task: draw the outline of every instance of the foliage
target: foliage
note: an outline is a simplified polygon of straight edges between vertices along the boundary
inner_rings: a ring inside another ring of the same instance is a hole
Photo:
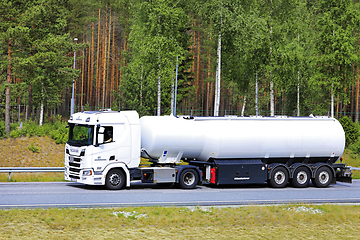
[[[54,123],[50,122],[45,123],[41,126],[34,122],[30,121],[23,124],[23,128],[19,128],[10,132],[10,137],[14,138],[23,137],[45,136],[49,136],[56,141],[57,144],[65,144],[68,138],[68,132],[66,128],[67,123],[62,121],[60,115],[59,116],[58,114],[57,119]]]
[[[4,122],[0,122],[0,139],[1,139],[7,136],[6,132],[5,131],[5,123]]]
[[[314,78],[319,82],[317,83],[323,86],[333,94],[338,93],[345,97],[343,90],[347,87],[352,80],[353,68],[352,64],[358,62],[358,52],[356,48],[359,34],[359,17],[358,13],[355,9],[352,1],[348,0],[335,1],[333,0],[320,0],[318,4],[317,19],[317,25],[318,37],[316,46],[319,54],[317,59],[318,71]]]
[[[358,97],[353,96],[358,90],[354,81],[358,81],[359,49],[358,45],[360,22],[358,13],[360,8],[359,0],[320,0],[316,1],[294,0],[253,1],[247,0],[184,0],[180,1],[162,0],[116,0],[106,1],[84,0],[14,0],[0,0],[0,88],[0,105],[25,105],[29,108],[27,114],[34,114],[33,108],[43,105],[48,109],[68,105],[69,87],[74,77],[76,83],[75,102],[79,105],[93,107],[108,98],[106,105],[120,109],[135,109],[142,115],[152,113],[160,105],[161,109],[168,109],[172,107],[176,60],[179,56],[178,102],[185,108],[209,112],[214,99],[214,83],[218,41],[221,32],[222,49],[221,54],[221,109],[238,109],[245,97],[249,100],[244,115],[254,114],[255,80],[257,75],[259,88],[260,111],[265,114],[269,111],[270,83],[274,84],[276,110],[282,114],[293,115],[299,102],[301,115],[324,114],[329,110],[331,92],[340,111],[354,112],[354,105],[342,107]],[[88,41],[91,47],[84,49],[88,44],[74,44],[74,37],[80,37],[82,42]],[[77,54],[76,70],[72,70],[73,52]],[[10,88],[11,101],[5,100],[5,90]],[[0,118],[4,117],[4,110],[0,108]],[[11,79],[7,77],[7,71],[11,71]],[[158,105],[158,95],[161,101]]]
[[[355,153],[356,154],[360,154],[360,140],[359,137],[356,141],[351,144],[349,144],[348,149]]]
[[[129,36],[129,49],[126,54],[129,62],[125,69],[125,78],[123,84],[120,89],[125,100],[124,104],[126,108],[130,108],[138,110],[141,114],[146,111],[159,107],[157,98],[161,96],[161,103],[165,108],[169,108],[170,98],[170,94],[174,82],[175,76],[176,60],[178,55],[180,68],[179,73],[184,72],[183,62],[185,62],[189,56],[187,53],[189,45],[189,40],[190,36],[185,33],[189,25],[189,18],[182,7],[183,3],[172,5],[173,1],[162,1],[158,0],[150,2],[143,1],[137,2],[133,5],[133,21],[131,25]]]
[[[28,149],[35,153],[37,153],[41,150],[39,148],[35,147],[33,142],[31,142],[30,147],[29,145]]]
[[[345,132],[346,143],[346,147],[347,146],[351,145],[357,142],[360,135],[360,127],[359,123],[355,122],[357,123],[352,122],[350,118],[346,116],[343,116],[339,121],[341,124]]]

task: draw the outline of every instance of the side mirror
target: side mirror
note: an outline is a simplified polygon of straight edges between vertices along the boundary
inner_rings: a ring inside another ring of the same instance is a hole
[[[105,129],[104,127],[100,127],[98,124],[98,128],[99,128],[98,130],[96,143],[95,147],[98,147],[99,145],[104,143],[104,133]]]
[[[104,136],[103,133],[99,133],[98,136],[98,144],[103,144],[104,140]]]
[[[98,135],[99,134],[104,134],[105,128],[103,127],[99,127]]]

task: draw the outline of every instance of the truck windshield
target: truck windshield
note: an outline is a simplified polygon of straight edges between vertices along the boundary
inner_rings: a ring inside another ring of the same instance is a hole
[[[93,134],[94,126],[85,125],[81,125],[69,124],[69,135],[68,142],[66,142],[70,145],[82,146],[87,145],[91,145],[93,142]]]

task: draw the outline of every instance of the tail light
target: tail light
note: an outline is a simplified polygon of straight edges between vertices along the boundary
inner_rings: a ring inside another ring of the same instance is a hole
[[[210,183],[215,184],[215,172],[216,172],[215,168],[211,168],[210,173]]]

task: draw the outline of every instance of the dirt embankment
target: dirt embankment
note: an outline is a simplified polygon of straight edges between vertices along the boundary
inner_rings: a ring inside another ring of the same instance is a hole
[[[54,140],[49,137],[33,137],[31,138],[24,137],[20,138],[9,138],[0,140],[0,167],[60,167],[64,166],[64,144],[56,144]]]

